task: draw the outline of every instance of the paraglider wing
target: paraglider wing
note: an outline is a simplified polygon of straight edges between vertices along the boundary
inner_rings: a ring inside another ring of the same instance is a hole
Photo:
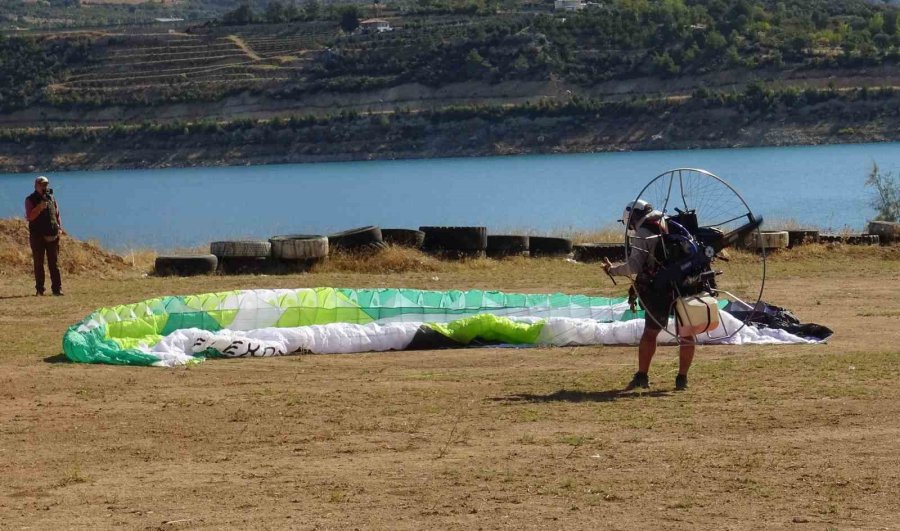
[[[197,363],[209,357],[263,357],[305,353],[345,353],[375,351],[450,348],[503,344],[541,346],[636,344],[643,330],[643,312],[630,310],[627,299],[558,294],[521,294],[479,290],[457,291],[434,291],[403,289],[306,288],[245,290],[182,296],[166,296],[126,305],[99,309],[68,329],[63,339],[64,354],[74,362],[166,366]],[[793,335],[749,332],[728,342],[807,342]],[[718,342],[723,336],[715,330],[706,335],[706,342]]]

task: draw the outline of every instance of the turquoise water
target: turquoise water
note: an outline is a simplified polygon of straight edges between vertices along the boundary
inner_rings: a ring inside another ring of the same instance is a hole
[[[650,179],[674,167],[700,167],[721,176],[741,192],[753,211],[771,219],[792,219],[823,228],[861,230],[874,211],[869,205],[873,192],[863,186],[873,160],[884,170],[900,176],[900,143],[800,147],[699,150],[328,163],[209,168],[60,172],[47,174],[58,199],[64,227],[77,238],[99,240],[103,245],[118,249],[150,247],[162,249],[200,245],[215,239],[260,238],[289,233],[327,233],[363,225],[416,228],[421,225],[485,225],[494,233],[526,229],[550,232],[571,229],[591,229],[611,225]],[[23,216],[24,197],[31,192],[35,174],[0,174],[0,217]]]

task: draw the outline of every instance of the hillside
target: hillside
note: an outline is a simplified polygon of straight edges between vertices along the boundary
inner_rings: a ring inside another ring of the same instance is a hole
[[[64,243],[60,249],[59,264],[60,270],[66,274],[89,274],[99,279],[119,277],[122,273],[133,269],[123,258],[104,249],[92,242],[85,242],[63,235]],[[12,276],[29,275],[32,270],[32,259],[29,243],[28,225],[24,219],[0,219],[0,276]]]
[[[471,7],[442,3],[388,4],[379,12],[392,30],[382,32],[351,27],[375,12],[356,6],[300,11],[238,8],[210,24],[170,23],[168,28],[140,26],[21,34],[0,38],[0,146],[0,170],[144,166],[556,152],[898,140],[896,87],[900,87],[900,10],[888,4],[821,0],[815,2],[715,1],[640,3],[611,0],[571,13],[553,12],[551,4],[488,4]],[[491,114],[490,129],[458,117],[459,112]],[[297,135],[297,124],[316,124]],[[292,123],[289,136],[280,122]]]
[[[271,163],[547,153],[586,152],[602,150],[680,149],[720,147],[864,142],[897,140],[900,129],[900,93],[890,90],[872,92],[856,90],[848,91],[767,92],[754,87],[731,100],[719,101],[721,94],[673,101],[664,100],[606,103],[596,100],[580,100],[563,104],[451,107],[433,111],[368,114],[349,113],[323,117],[307,116],[261,120],[239,120],[226,123],[211,121],[31,131],[27,133],[0,134],[0,166],[13,171],[34,171],[38,168],[126,168]],[[752,90],[764,91],[756,100]]]

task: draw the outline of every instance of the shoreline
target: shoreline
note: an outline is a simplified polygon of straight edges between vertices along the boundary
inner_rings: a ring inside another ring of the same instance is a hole
[[[824,100],[806,104],[750,108],[743,98],[724,102],[696,98],[677,102],[661,101],[620,103],[581,101],[546,106],[536,105],[445,108],[426,112],[381,114],[343,114],[326,117],[294,116],[257,120],[209,121],[158,123],[92,129],[79,127],[0,129],[0,171],[10,172],[237,166],[292,163],[422,159],[537,154],[621,152],[660,150],[727,149],[750,147],[783,147],[900,141],[900,95],[892,90],[863,98],[863,92],[818,94]],[[789,100],[790,93],[772,93]]]
[[[380,161],[431,160],[502,157],[647,152],[773,148],[809,147],[847,145],[900,143],[900,130],[894,138],[886,138],[881,135],[851,138],[825,138],[817,142],[743,143],[725,143],[709,142],[701,144],[689,143],[683,145],[654,142],[631,146],[611,145],[570,149],[563,146],[554,146],[547,149],[536,147],[519,149],[469,150],[446,154],[406,153],[395,154],[390,152],[352,153],[319,156],[307,155],[277,157],[273,156],[259,157],[236,157],[229,159],[192,159],[175,162],[163,161],[141,164],[117,163],[72,164],[38,167],[29,165],[2,163],[4,157],[0,153],[0,174],[52,173],[87,171],[141,170],[241,167],[274,165]]]

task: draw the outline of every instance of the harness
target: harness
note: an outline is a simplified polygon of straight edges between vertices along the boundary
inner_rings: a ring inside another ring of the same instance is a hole
[[[662,218],[645,220],[640,226],[653,234],[652,238],[656,240],[653,250],[645,261],[641,270],[637,275],[637,280],[651,281],[655,276],[661,267],[669,259],[667,254],[666,245],[667,237],[669,233],[667,227],[661,222]]]
[[[707,253],[708,250],[702,240],[696,236],[702,232],[696,226],[695,218],[690,214],[686,221],[685,214],[668,218],[666,225],[667,231],[660,236],[660,244],[656,247],[654,255],[657,260],[657,266],[652,279],[653,288],[657,290],[672,289],[681,296],[695,295],[704,291],[715,291],[715,274],[710,267],[713,256]],[[712,228],[711,236],[722,233]]]
[[[632,311],[636,311],[636,304],[638,301],[638,290],[644,293],[648,293],[655,290],[653,280],[660,269],[666,261],[666,255],[664,247],[666,237],[668,233],[667,227],[661,222],[662,218],[645,220],[640,226],[651,233],[656,241],[652,251],[644,262],[641,270],[637,274],[633,284],[629,287],[628,296],[628,300],[629,306]]]
[[[657,292],[674,291],[683,295],[690,295],[700,291],[700,273],[708,269],[709,263],[692,232],[678,216],[646,220],[641,226],[654,235],[657,240],[635,281],[639,289]]]

